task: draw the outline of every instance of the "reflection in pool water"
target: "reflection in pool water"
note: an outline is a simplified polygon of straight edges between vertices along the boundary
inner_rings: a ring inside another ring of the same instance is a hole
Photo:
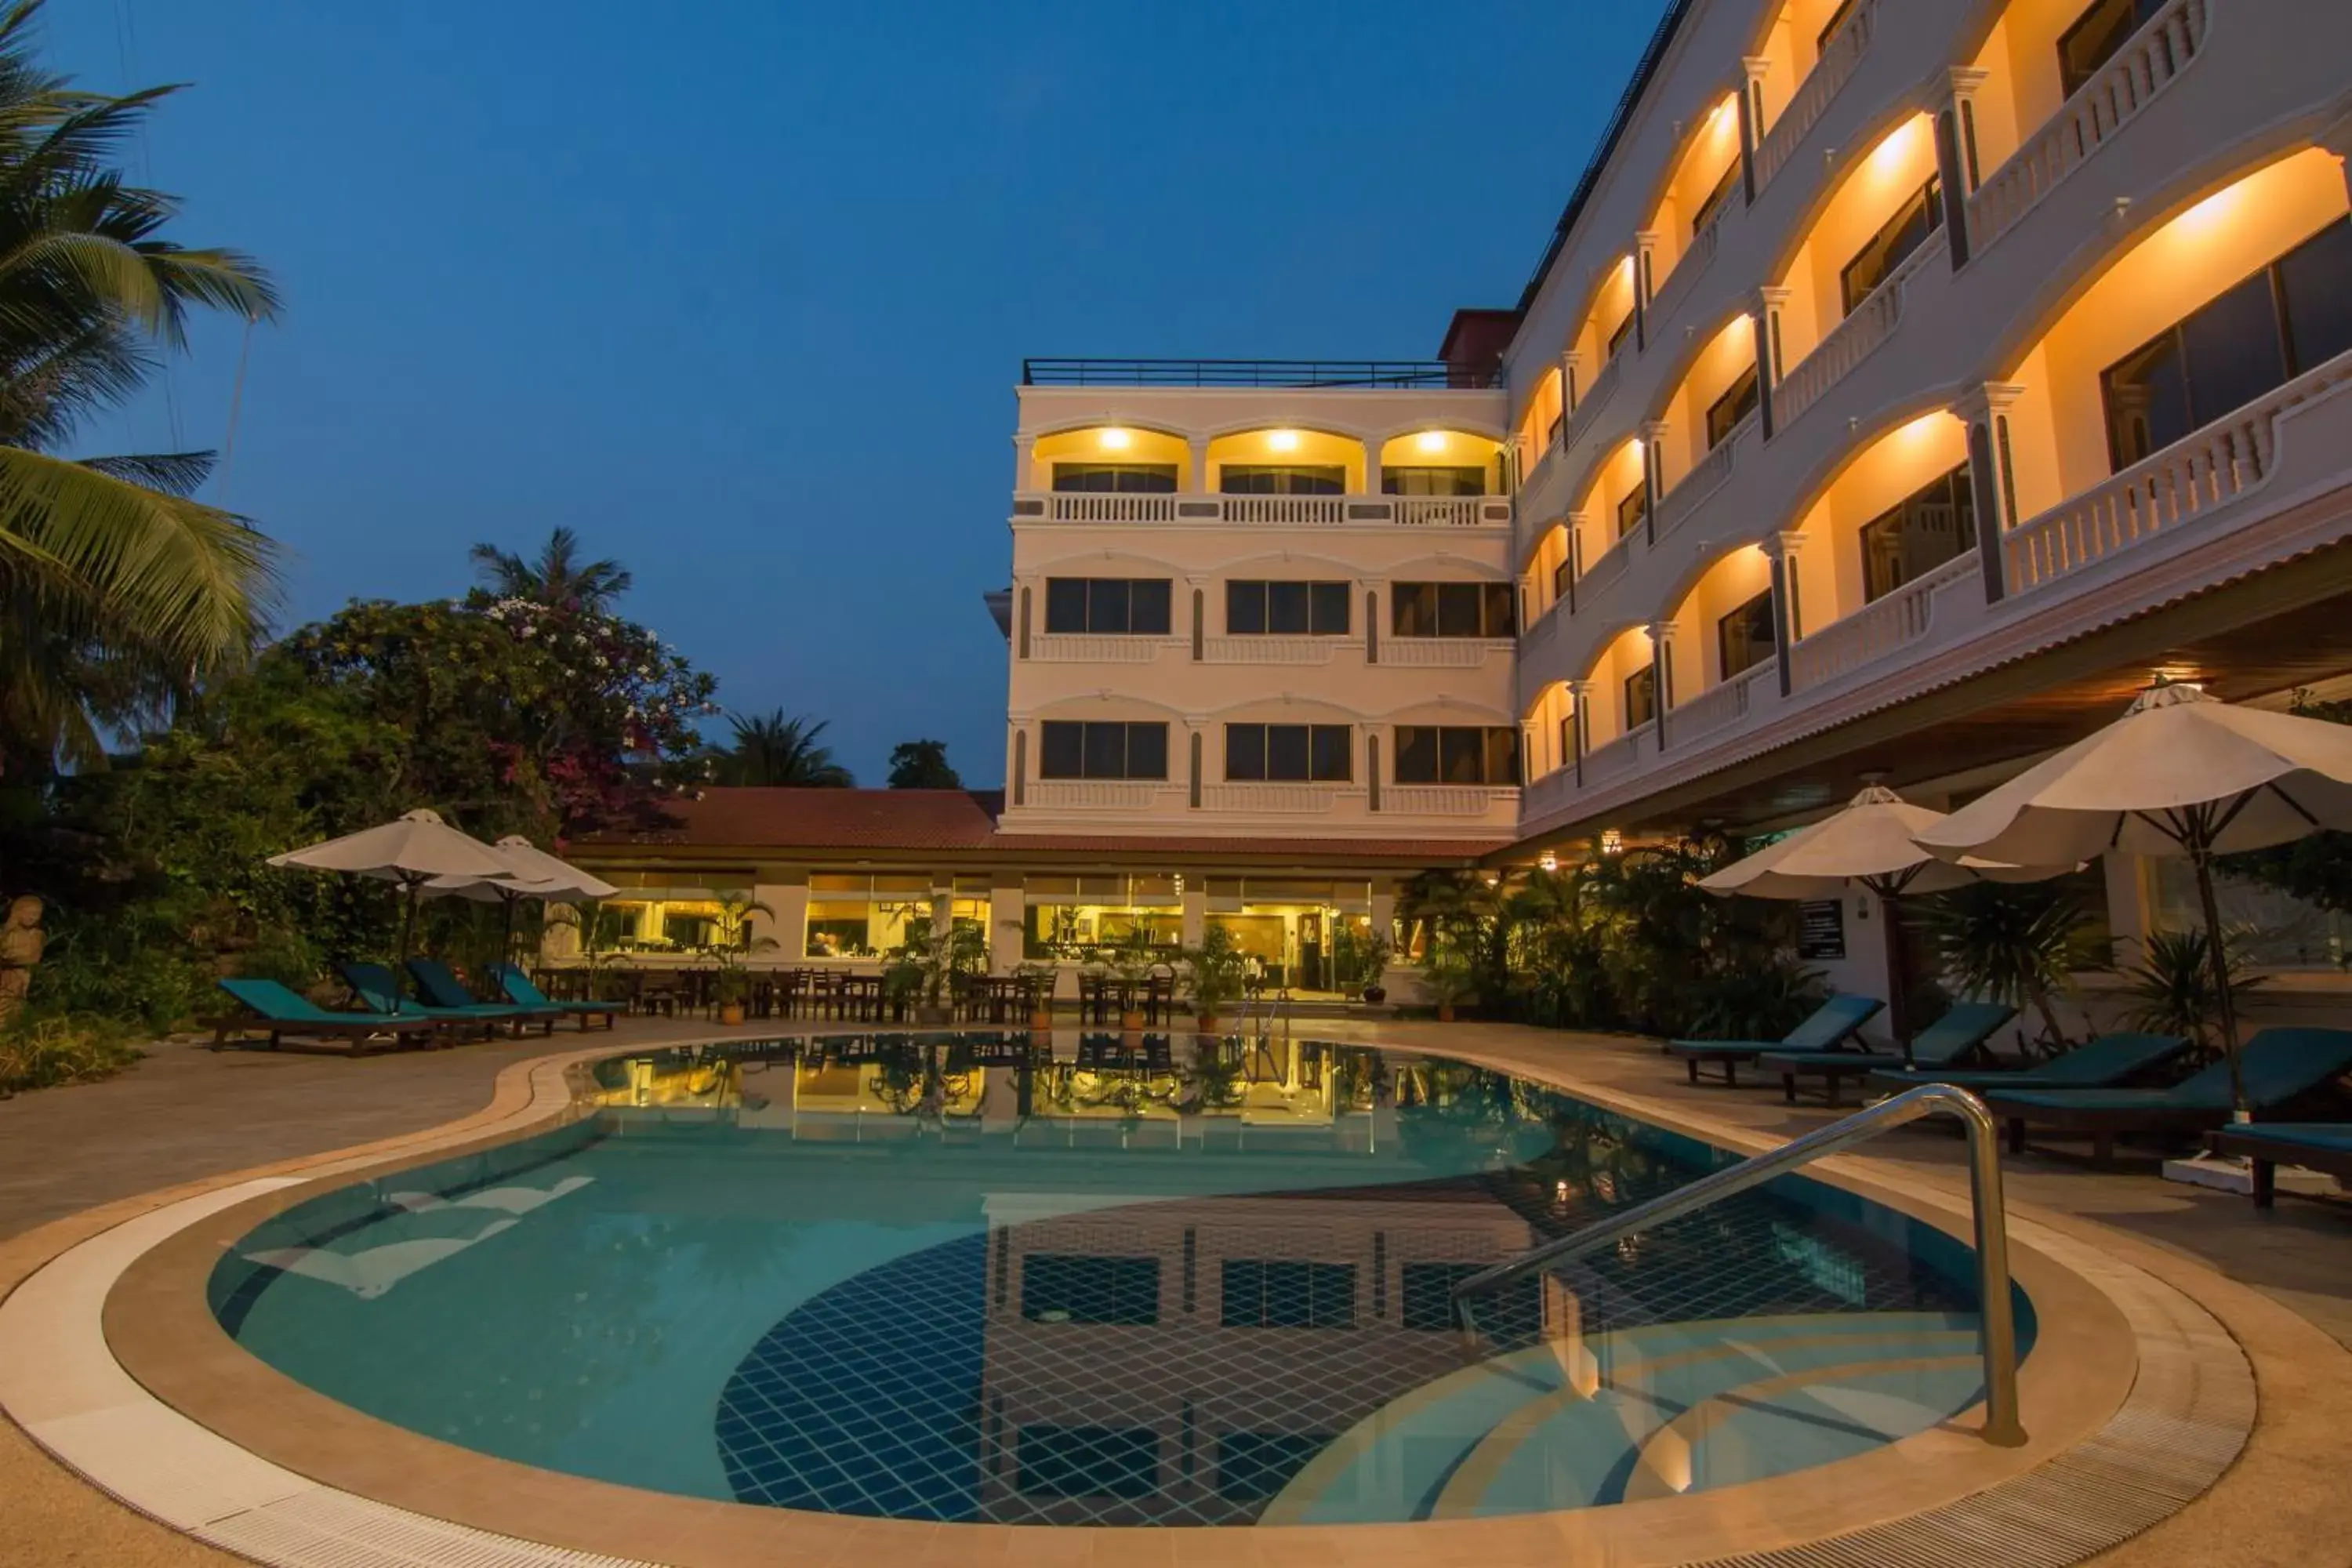
[[[1856,1454],[1955,1415],[1977,1397],[1970,1261],[1959,1243],[1834,1189],[1795,1178],[1673,1222],[1498,1298],[1465,1335],[1450,1292],[1469,1271],[1697,1176],[1726,1156],[1521,1079],[1421,1055],[1303,1041],[979,1034],[842,1037],[617,1058],[597,1065],[581,1119],[551,1133],[325,1194],[257,1228],[215,1270],[213,1309],[246,1348],[304,1383],[384,1420],[511,1460],[656,1489],[778,1506],[933,1520],[1149,1525],[1433,1519],[1607,1504],[1750,1480]]]

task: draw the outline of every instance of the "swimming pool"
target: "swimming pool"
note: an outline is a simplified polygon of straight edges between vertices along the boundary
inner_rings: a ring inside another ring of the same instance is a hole
[[[857,1515],[1023,1523],[1179,1525],[1404,1521],[1599,1506],[1752,1481],[1860,1454],[1946,1420],[1979,1398],[1971,1258],[1952,1237],[1832,1186],[1795,1177],[1671,1223],[1497,1298],[1465,1338],[1450,1291],[1469,1272],[1727,1163],[1729,1156],[1522,1079],[1419,1054],[1312,1042],[864,1034],[614,1058],[597,1066],[591,1114],[543,1135],[338,1190],[289,1209],[241,1238],[210,1277],[212,1312],[252,1354],[334,1399],[417,1433],[541,1468],[685,1495]]]

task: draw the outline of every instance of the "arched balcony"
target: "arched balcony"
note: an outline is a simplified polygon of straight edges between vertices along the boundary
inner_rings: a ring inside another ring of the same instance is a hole
[[[1564,421],[1563,379],[1561,371],[1556,367],[1549,369],[1539,377],[1520,416],[1516,434],[1522,451],[1528,454],[1529,469],[1558,446]]]
[[[1578,742],[1574,729],[1575,700],[1570,684],[1564,681],[1551,681],[1538,692],[1525,714],[1527,769],[1529,781],[1549,777],[1571,765],[1576,758]]]
[[[1569,546],[1575,563],[1574,573],[1580,583],[1589,583],[1596,592],[1624,573],[1632,553],[1620,546],[1633,534],[1642,530],[1648,518],[1649,489],[1644,443],[1639,437],[1629,438],[1598,465],[1583,500],[1568,519]]]
[[[1219,494],[1274,497],[1338,496],[1367,493],[1367,452],[1359,438],[1319,430],[1279,427],[1223,435],[1208,441],[1204,456],[1204,489]]]
[[[2032,588],[2229,500],[2266,475],[2278,415],[2352,374],[2352,230],[2343,164],[2328,151],[2313,147],[2284,157],[2194,203],[2129,246],[2082,289],[1988,396],[2005,512],[2014,526],[2004,541],[2005,581],[2011,591]],[[2085,531],[2083,522],[2095,513],[2110,520]]]
[[[1476,499],[1504,492],[1503,444],[1495,438],[1457,430],[1428,428],[1398,435],[1380,444],[1377,453],[1379,493],[1400,498],[1400,521],[1474,523],[1482,513]]]
[[[1582,717],[1582,738],[1588,777],[1611,771],[1609,762],[1590,765],[1604,753],[1622,752],[1629,767],[1633,760],[1633,744],[1640,735],[1654,731],[1660,705],[1654,643],[1648,627],[1632,626],[1604,646],[1581,684],[1584,700],[1576,706]]]
[[[1698,472],[1716,455],[1718,465],[1728,462],[1728,441],[1758,408],[1759,393],[1753,319],[1744,313],[1733,317],[1706,339],[1650,426],[1664,497],[1670,501],[1687,482],[1706,486]]]
[[[1715,239],[1712,225],[1738,195],[1740,177],[1740,138],[1738,96],[1727,93],[1695,126],[1643,230],[1643,255],[1653,320],[1664,323],[1697,276],[1712,259]]]
[[[1748,113],[1756,141],[1755,176],[1759,191],[1781,169],[1858,66],[1874,31],[1876,0],[1789,0],[1773,17],[1748,62]]]
[[[1672,743],[1678,745],[1736,722],[1746,711],[1743,689],[1749,681],[1777,678],[1778,619],[1773,603],[1770,563],[1761,547],[1744,544],[1722,553],[1700,573],[1663,623],[1672,627],[1661,662],[1671,696],[1666,721]]]
[[[1185,438],[1160,430],[1121,426],[1104,426],[1042,435],[1031,445],[1015,489],[1053,493],[1052,515],[1074,521],[1125,519],[1133,509],[1163,509],[1172,517],[1172,500],[1149,501],[1130,498],[1171,496],[1198,487],[1192,449]]]

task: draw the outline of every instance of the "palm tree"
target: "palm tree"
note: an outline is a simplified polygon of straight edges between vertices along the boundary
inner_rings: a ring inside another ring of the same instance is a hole
[[[847,769],[835,761],[831,749],[817,741],[827,723],[788,717],[780,708],[764,716],[730,715],[734,742],[731,749],[714,759],[717,782],[740,785],[840,788],[854,787],[855,780]]]
[[[279,301],[266,274],[245,255],[224,249],[188,249],[158,236],[180,207],[172,195],[131,184],[111,161],[169,88],[113,98],[84,92],[40,67],[33,47],[40,0],[23,0],[0,15],[0,741],[17,755],[93,763],[103,758],[102,731],[155,715],[210,674],[244,658],[258,635],[276,590],[276,548],[238,517],[190,499],[211,468],[210,453],[70,459],[58,455],[93,417],[132,396],[169,354],[184,351],[191,308],[226,310],[254,322],[275,318]]]
[[[633,585],[632,574],[611,558],[580,562],[578,534],[568,526],[554,527],[534,562],[486,542],[475,544],[468,554],[483,581],[502,597],[528,599],[553,606],[601,613]]]

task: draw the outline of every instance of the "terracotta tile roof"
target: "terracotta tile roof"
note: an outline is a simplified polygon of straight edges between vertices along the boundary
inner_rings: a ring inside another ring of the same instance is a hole
[[[698,849],[907,850],[977,851],[1015,856],[1024,853],[1171,854],[1257,858],[1332,858],[1462,863],[1507,845],[1506,837],[1476,840],[1300,837],[1286,835],[1236,837],[1128,834],[1005,833],[996,827],[1003,799],[1002,791],[769,788],[713,786],[667,804],[672,824],[651,831],[604,834],[581,840],[582,850],[669,847]]]

